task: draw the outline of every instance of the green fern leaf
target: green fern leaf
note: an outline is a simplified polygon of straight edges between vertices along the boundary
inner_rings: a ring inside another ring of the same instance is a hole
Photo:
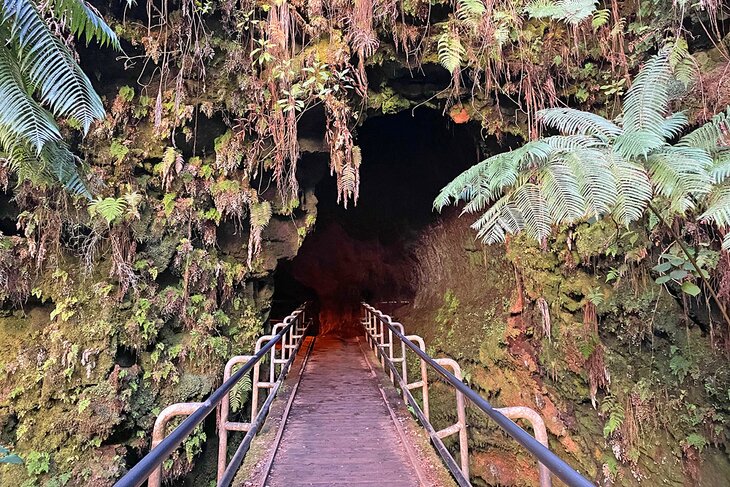
[[[266,201],[261,201],[263,202],[253,203],[250,207],[250,219],[252,228],[257,229],[262,229],[267,226],[272,216],[272,208],[270,202]]]
[[[19,67],[8,50],[0,45],[0,125],[7,131],[33,146],[36,152],[40,153],[44,145],[50,141],[58,141],[62,138],[60,132],[52,116],[37,103],[25,90],[25,84]],[[0,148],[8,151],[7,146]]]
[[[727,107],[725,111],[717,114],[708,122],[681,138],[677,145],[682,146],[702,148],[709,151],[714,151],[718,149],[718,145],[726,147],[730,145],[730,107]]]
[[[451,32],[445,32],[438,38],[438,53],[439,61],[443,67],[449,71],[453,75],[461,66],[462,60],[466,52],[458,35]]]
[[[591,23],[594,31],[599,29],[607,24],[610,17],[610,11],[607,9],[603,9],[599,10],[596,10],[593,14]]]
[[[463,21],[472,22],[477,21],[486,14],[487,10],[483,0],[459,0],[456,12],[459,19]]]
[[[671,79],[671,71],[666,52],[651,57],[635,79],[624,100],[623,117],[623,128],[626,133],[642,133],[642,138],[648,142],[646,151],[636,150],[630,152],[637,154],[645,153],[657,147],[656,141],[663,138],[662,129],[669,103],[669,93],[668,86]]]
[[[694,207],[695,199],[709,193],[711,185],[708,169],[713,163],[706,151],[700,149],[685,147],[667,147],[649,156],[647,161],[649,166],[649,173],[657,194],[667,198],[673,211],[683,214]]]
[[[552,108],[540,110],[536,113],[539,121],[546,125],[554,128],[566,134],[594,135],[606,140],[613,139],[622,133],[622,129],[613,123],[598,115],[569,108]]]
[[[714,223],[718,228],[727,229],[730,225],[730,184],[725,184],[714,187],[707,199],[707,207],[700,217],[700,221]],[[723,242],[723,247],[725,246],[725,242]]]
[[[618,220],[625,225],[640,219],[647,207],[653,195],[651,181],[643,168],[626,160],[618,153],[611,151],[606,154],[606,159],[616,181],[616,200],[613,212]]]
[[[95,8],[82,0],[52,0],[51,3],[53,10],[57,17],[63,20],[70,31],[76,38],[84,38],[88,46],[90,40],[95,40],[102,46],[108,45],[117,50],[121,49],[120,43],[116,34],[106,23],[101,17]]]
[[[91,216],[99,215],[109,224],[122,216],[127,205],[124,198],[108,197],[104,199],[97,199],[91,202],[88,207],[88,210]]]
[[[512,194],[512,202],[520,214],[524,223],[524,230],[527,235],[535,240],[542,241],[550,234],[552,221],[547,210],[547,203],[538,185],[529,182],[519,186]]]
[[[84,133],[88,132],[90,126],[93,121],[104,117],[105,113],[102,102],[87,77],[76,63],[72,55],[59,39],[52,34],[34,6],[26,0],[0,0],[2,4],[3,22],[10,24],[10,40],[17,44],[21,71],[26,74],[32,86],[36,87],[42,103],[50,107],[54,115],[73,118],[83,127]]]

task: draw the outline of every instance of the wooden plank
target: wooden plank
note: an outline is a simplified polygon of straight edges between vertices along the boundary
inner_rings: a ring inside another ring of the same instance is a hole
[[[391,418],[377,386],[377,379],[373,377],[355,340],[327,336],[318,338],[306,368],[287,422],[280,447],[276,454],[270,476],[266,484],[271,487],[292,487],[339,485],[417,487],[418,483],[415,469],[409,460],[395,430]]]

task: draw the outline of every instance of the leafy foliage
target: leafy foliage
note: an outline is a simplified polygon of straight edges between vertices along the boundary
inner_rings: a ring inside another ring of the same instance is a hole
[[[616,397],[612,395],[607,395],[601,403],[601,414],[609,416],[604,426],[603,433],[605,438],[608,438],[616,432],[620,428],[624,421],[625,417],[625,410]]]
[[[721,227],[730,226],[730,191],[726,185],[730,159],[722,140],[727,129],[727,114],[721,114],[706,125],[685,136],[675,146],[669,143],[686,128],[687,120],[683,113],[668,114],[669,90],[672,74],[667,54],[653,56],[642,70],[627,93],[620,121],[609,121],[598,115],[567,108],[542,109],[538,114],[542,123],[565,134],[532,141],[517,150],[493,156],[465,171],[441,191],[433,204],[437,209],[461,201],[465,202],[464,213],[482,213],[472,226],[486,243],[502,242],[507,235],[525,231],[529,236],[541,241],[547,237],[553,224],[569,224],[591,217],[599,217],[610,214],[626,225],[641,218],[652,198],[662,198],[673,213],[683,215],[704,205],[708,206],[700,218]]]
[[[245,375],[232,389],[230,395],[230,406],[232,412],[238,412],[248,402],[252,388],[252,380],[249,375]]]
[[[487,13],[487,8],[482,0],[460,0],[458,3],[456,12],[458,19],[466,21],[478,21],[481,17]]]
[[[462,60],[465,54],[465,49],[461,42],[459,36],[452,32],[446,31],[438,38],[438,55],[439,61],[443,67],[453,74],[460,69]]]
[[[77,159],[63,142],[54,117],[68,118],[87,132],[93,121],[104,117],[105,112],[100,98],[66,46],[51,30],[31,0],[3,0],[0,4],[0,35],[7,40],[0,48],[0,148],[21,180],[26,179],[42,184],[57,181],[66,186],[69,191],[90,197],[78,173]],[[49,3],[55,14],[64,21],[71,33],[87,40],[96,39],[101,43],[118,48],[119,42],[116,36],[92,8],[81,0],[58,0]]]
[[[597,2],[596,0],[536,0],[525,7],[525,10],[531,18],[548,18],[567,22],[576,26],[584,20],[591,17],[595,11]]]
[[[100,215],[107,223],[111,223],[122,215],[127,206],[124,198],[118,198],[108,197],[103,199],[97,199],[90,203],[88,207],[88,210],[91,216]]]

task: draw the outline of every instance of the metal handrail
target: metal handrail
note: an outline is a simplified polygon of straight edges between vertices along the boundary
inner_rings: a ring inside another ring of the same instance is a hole
[[[508,434],[531,453],[537,460],[570,487],[595,487],[595,485],[581,475],[541,443],[511,420],[431,357],[404,334],[402,325],[364,301],[362,305],[366,315],[363,325],[373,325],[369,322],[374,318],[381,324],[380,329],[367,330],[369,340],[376,344],[375,349],[382,359],[383,366],[388,366],[392,374],[398,377],[403,393],[414,408],[418,417],[429,433],[439,453],[444,459],[460,485],[471,485],[465,475],[460,471],[454,471],[455,463],[451,455],[444,456],[443,447],[438,434],[433,428],[410,393],[407,379],[401,378],[393,362],[393,343],[392,338],[385,344],[383,326],[387,327],[390,337],[394,335],[407,347],[419,356],[421,360],[434,369],[453,387],[492,419]],[[389,349],[387,358],[385,348]]]
[[[294,327],[304,322],[306,303],[284,319],[279,332],[272,336],[266,344],[258,348],[256,353],[227,380],[217,389],[169,435],[156,446],[119,480],[115,483],[113,487],[138,487],[153,474],[187,437],[228,395],[235,385],[259,363],[282,339]],[[254,422],[259,426],[274,395],[273,390],[259,412]],[[241,462],[243,456],[239,453],[243,450],[240,446],[229,467],[236,461]],[[281,375],[284,375],[289,363],[283,365]],[[249,444],[251,435],[247,434],[243,441]],[[227,471],[227,477],[232,478],[232,474]],[[227,485],[220,481],[218,485]]]

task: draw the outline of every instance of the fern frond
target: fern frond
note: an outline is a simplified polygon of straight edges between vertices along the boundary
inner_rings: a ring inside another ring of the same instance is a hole
[[[613,146],[615,151],[619,153],[625,158],[630,160],[640,158],[645,159],[653,151],[658,149],[666,144],[665,139],[661,133],[661,121],[659,126],[655,126],[653,130],[637,130],[627,131],[615,138]]]
[[[640,219],[653,195],[651,182],[643,167],[626,160],[618,153],[610,150],[606,155],[606,161],[616,181],[616,199],[613,212],[616,218],[625,225]]]
[[[530,18],[556,18],[559,14],[558,2],[550,0],[536,0],[526,5],[524,10]]]
[[[714,223],[719,229],[728,229],[730,226],[730,184],[725,184],[716,186],[707,197],[707,207],[703,213],[699,217],[700,221]],[[723,242],[723,247],[726,245]]]
[[[252,380],[250,375],[245,375],[234,387],[231,391],[230,396],[230,406],[232,412],[238,412],[248,401],[252,387]]]
[[[585,148],[567,152],[561,156],[574,174],[578,182],[580,192],[583,197],[586,216],[591,215],[597,218],[610,212],[617,202],[617,179],[607,159],[607,151],[593,148]]]
[[[39,105],[28,93],[24,88],[25,84],[19,67],[8,50],[4,46],[0,46],[0,126],[4,126],[8,132],[12,132],[16,136],[32,145],[38,154],[48,141],[60,141],[61,137],[59,129],[50,114]]]
[[[472,22],[477,21],[486,14],[487,10],[483,0],[459,0],[458,3],[456,13],[458,18],[463,21]]]
[[[728,178],[730,178],[730,147],[725,149],[720,149],[713,154],[713,165],[709,172],[710,172],[710,178],[714,184],[719,184],[723,182]]]
[[[555,157],[539,171],[538,178],[540,189],[552,222],[561,223],[571,223],[585,216],[585,203],[576,174],[568,163],[560,157]]]
[[[668,86],[671,79],[671,70],[666,53],[661,53],[650,58],[637,76],[624,99],[623,116],[623,130],[630,133],[644,133],[653,135],[657,137],[663,137],[662,129],[669,103],[669,91]]]
[[[462,61],[466,52],[458,35],[454,32],[446,31],[438,38],[438,56],[440,64],[452,74],[456,71],[460,69]]]
[[[698,76],[698,69],[695,60],[689,52],[687,40],[681,37],[672,42],[668,43],[666,47],[669,51],[668,58],[669,64],[674,74],[675,78],[686,86],[692,84]]]
[[[560,20],[575,25],[592,16],[596,9],[597,0],[560,0],[556,1],[546,0],[535,0],[525,7],[525,10],[531,18],[550,18],[554,20]]]
[[[685,147],[674,147],[669,146],[651,155],[647,161],[651,180],[657,194],[669,199],[672,210],[683,214],[694,207],[694,200],[698,197],[705,195],[710,191],[711,183],[708,171],[712,161],[706,151],[700,149]]]
[[[54,182],[58,182],[70,193],[85,197],[88,201],[92,199],[91,194],[82,178],[78,165],[80,159],[71,152],[65,144],[61,143],[47,143],[41,153],[41,159],[44,164],[47,173]]]
[[[262,229],[267,226],[272,216],[272,208],[269,201],[263,200],[265,201],[250,204],[250,215],[251,227],[255,229]]]
[[[524,227],[524,223],[521,215],[514,205],[511,201],[511,195],[505,195],[499,199],[479,218],[470,227],[477,231],[477,237],[485,243],[490,244],[504,242],[507,234],[518,234]]]
[[[659,129],[664,138],[670,140],[678,136],[686,129],[689,122],[685,112],[676,112],[664,119]]]
[[[94,90],[88,78],[76,63],[72,55],[59,39],[52,34],[32,3],[25,0],[0,0],[2,3],[3,23],[7,22],[10,26],[10,41],[17,45],[21,71],[26,74],[31,84],[38,91],[41,101],[49,106],[54,115],[73,118],[78,121],[86,134],[93,121],[104,117],[105,113],[101,99]]]
[[[102,46],[108,45],[117,50],[121,49],[120,43],[116,34],[103,19],[95,8],[87,3],[83,0],[52,0],[51,3],[53,11],[59,18],[63,20],[66,26],[75,37],[85,39],[87,45],[94,39]]]
[[[558,5],[560,10],[557,19],[567,22],[573,25],[577,25],[589,18],[591,18],[596,9],[597,0],[561,0]]]
[[[552,222],[549,214],[547,210],[547,203],[538,185],[528,182],[518,187],[511,195],[511,200],[515,207],[519,212],[524,223],[524,231],[530,237],[540,241],[544,240],[550,233]]]
[[[717,114],[709,121],[680,139],[677,145],[682,146],[702,148],[711,151],[715,151],[719,146],[730,147],[730,107],[727,107],[725,111]]]
[[[98,215],[102,217],[109,225],[111,223],[122,215],[127,206],[125,199],[121,198],[108,197],[103,199],[96,199],[91,202],[88,207],[88,211],[92,217]]]
[[[600,9],[602,10],[597,10],[593,13],[592,18],[591,24],[594,31],[595,31],[606,25],[608,23],[610,16],[610,11],[607,9]]]
[[[621,128],[609,121],[599,115],[569,108],[551,108],[537,111],[537,117],[539,121],[546,125],[556,129],[565,134],[594,135],[606,140],[613,139],[622,133]]]

